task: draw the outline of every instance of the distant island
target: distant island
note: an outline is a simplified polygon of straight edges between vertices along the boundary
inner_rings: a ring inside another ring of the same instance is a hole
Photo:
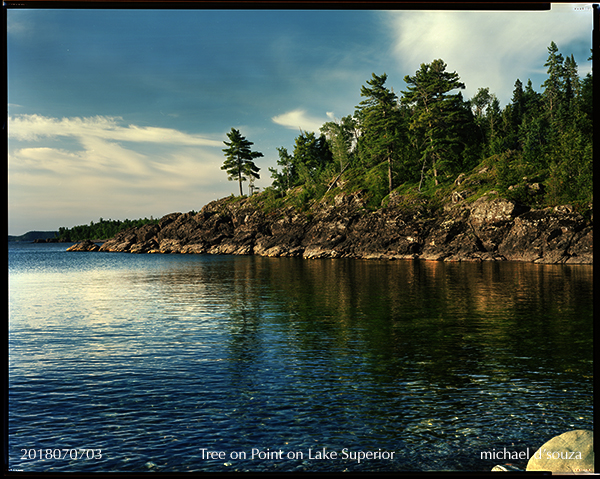
[[[101,218],[96,222],[92,221],[88,224],[74,226],[70,228],[64,227],[60,227],[58,231],[31,231],[19,236],[8,235],[8,242],[60,243],[77,242],[85,240],[92,240],[98,242],[106,240],[114,236],[120,232],[135,227],[139,227],[148,224],[157,224],[159,221],[152,218],[147,218],[118,220],[106,219]]]
[[[8,235],[8,241],[11,242],[58,242],[58,231],[30,231],[22,235]]]

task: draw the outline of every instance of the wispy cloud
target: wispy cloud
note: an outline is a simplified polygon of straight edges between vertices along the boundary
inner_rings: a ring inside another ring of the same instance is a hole
[[[524,83],[532,74],[545,72],[543,64],[547,56],[547,48],[553,40],[562,51],[569,42],[581,38],[581,33],[587,29],[591,32],[591,13],[574,14],[574,5],[553,5],[552,11],[530,12],[485,12],[407,11],[390,14],[385,20],[394,38],[393,53],[411,75],[418,69],[421,63],[428,63],[440,57],[447,63],[449,71],[456,71],[466,85],[465,97],[470,97],[481,87],[488,87],[504,102],[509,102],[515,81],[519,77]]]
[[[301,129],[305,131],[309,131],[318,133],[321,126],[326,122],[331,120],[333,113],[328,111],[324,118],[319,118],[308,115],[304,109],[296,109],[277,116],[272,117],[272,121],[275,123],[290,129]]]
[[[209,139],[198,135],[184,133],[174,129],[154,127],[141,127],[134,125],[123,126],[119,123],[123,121],[121,117],[113,117],[99,116],[84,118],[52,118],[33,114],[35,115],[20,115],[9,118],[9,138],[24,140],[36,140],[42,137],[64,137],[87,138],[91,137],[116,141],[125,141],[147,143],[156,143],[176,145],[201,146],[222,146],[222,140]]]
[[[102,176],[118,181],[148,181],[163,189],[168,183],[166,175],[179,178],[176,183],[180,186],[190,182],[192,177],[199,181],[198,173],[218,174],[217,162],[221,160],[221,152],[209,147],[224,147],[223,142],[185,133],[172,129],[131,125],[124,127],[119,125],[120,118],[113,117],[71,118],[58,119],[34,115],[23,115],[9,119],[9,139],[26,142],[29,147],[12,149],[9,156],[10,171],[17,172],[25,169],[63,176],[78,176],[78,181],[84,176],[93,176],[97,183]],[[64,138],[77,140],[81,148],[66,147],[59,141]],[[43,143],[43,146],[31,146],[36,143]],[[198,158],[204,158],[200,166]],[[58,140],[59,148],[53,147]]]

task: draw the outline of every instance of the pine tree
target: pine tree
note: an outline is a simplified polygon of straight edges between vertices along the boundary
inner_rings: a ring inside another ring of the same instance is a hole
[[[283,146],[276,149],[278,150],[279,158],[276,163],[282,167],[282,172],[280,173],[274,168],[269,168],[273,181],[272,185],[280,191],[284,192],[293,186],[297,180],[297,175],[296,168],[294,164],[293,158]]]
[[[422,164],[419,191],[421,188],[426,169],[429,165],[433,172],[435,182],[437,186],[439,169],[444,167],[443,163],[453,157],[453,150],[460,141],[458,131],[467,120],[461,93],[449,94],[452,90],[465,88],[456,72],[446,72],[446,65],[440,58],[429,64],[423,64],[414,76],[405,76],[404,81],[408,84],[407,91],[403,93],[402,103],[410,107],[412,111],[410,129],[414,132],[416,145],[421,154]]]
[[[366,82],[369,87],[361,86],[361,96],[366,98],[357,107],[355,116],[357,120],[361,134],[359,142],[359,149],[362,160],[367,167],[374,166],[385,160],[388,166],[388,189],[390,193],[393,188],[393,162],[399,135],[399,118],[398,99],[394,92],[384,86],[388,76],[384,73],[380,77],[373,73],[371,79]]]
[[[480,88],[470,101],[475,117],[474,119],[480,133],[480,140],[483,144],[483,151],[485,156],[498,153],[502,143],[500,136],[501,136],[501,112],[498,99],[495,94],[489,92],[489,88]],[[514,112],[511,108],[510,112]]]
[[[563,62],[564,60],[562,54],[558,53],[558,48],[553,40],[548,48],[549,56],[544,66],[548,67],[547,73],[549,78],[541,85],[544,89],[543,96],[547,106],[546,106],[551,118],[553,118],[560,102],[564,84],[564,71]]]
[[[304,182],[314,179],[332,160],[332,155],[324,135],[316,136],[314,132],[303,132],[296,138],[293,155],[293,161]]]
[[[338,121],[327,122],[322,126],[320,130],[325,136],[330,146],[334,161],[339,162],[340,174],[344,169],[350,160],[352,152],[353,143],[356,137],[356,121],[349,115]]]
[[[231,142],[224,142],[229,148],[223,149],[226,159],[221,169],[227,171],[228,175],[228,180],[232,181],[236,180],[239,182],[240,196],[243,196],[242,186],[242,182],[251,177],[258,179],[260,177],[258,173],[260,169],[253,163],[253,159],[264,156],[259,152],[252,152],[250,148],[253,144],[240,134],[238,130],[233,128],[227,135]]]

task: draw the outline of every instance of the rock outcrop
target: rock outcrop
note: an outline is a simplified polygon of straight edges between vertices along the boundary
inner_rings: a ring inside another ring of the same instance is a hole
[[[78,243],[77,243],[68,248],[67,247],[67,251],[77,251],[81,252],[90,251],[97,251],[101,248],[98,245],[93,242],[89,240],[88,240]]]
[[[593,223],[569,207],[533,209],[499,197],[493,192],[472,202],[468,201],[468,192],[449,201],[447,205],[432,213],[426,201],[393,195],[387,207],[373,211],[366,209],[361,193],[340,194],[329,202],[322,202],[302,213],[291,207],[266,212],[254,206],[251,200],[226,198],[209,203],[198,213],[173,213],[164,217],[155,225],[147,225],[121,232],[97,249],[104,252],[237,254],[271,256],[300,256],[306,258],[351,258],[420,259],[442,261],[520,261],[542,263],[568,263],[589,264],[593,262]]]

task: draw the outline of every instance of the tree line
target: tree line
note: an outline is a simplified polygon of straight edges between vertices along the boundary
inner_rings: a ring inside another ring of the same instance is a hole
[[[340,178],[354,178],[377,204],[399,186],[412,185],[418,193],[428,192],[485,162],[494,166],[498,190],[512,199],[527,201],[525,189],[518,187],[526,181],[534,181],[543,186],[543,205],[571,204],[584,205],[592,202],[592,73],[580,78],[573,55],[563,56],[553,41],[548,48],[548,57],[545,65],[547,75],[540,92],[535,91],[530,80],[525,85],[517,78],[510,103],[502,109],[495,94],[481,87],[470,100],[464,100],[461,91],[465,86],[456,72],[448,72],[446,63],[440,59],[421,65],[414,75],[405,75],[406,88],[398,94],[386,85],[387,74],[373,75],[360,90],[362,100],[353,114],[323,124],[318,133],[300,131],[291,152],[285,147],[278,148],[277,168],[269,168],[273,185],[266,190],[282,197],[299,186],[307,199],[321,196]],[[251,144],[233,128],[224,151],[228,158],[224,167],[232,180],[242,181],[260,178],[254,160],[263,154],[249,150]]]
[[[85,240],[99,240],[108,239],[114,236],[121,231],[135,227],[140,227],[146,224],[157,224],[159,220],[146,218],[134,220],[125,219],[124,221],[110,219],[106,220],[101,218],[95,224],[92,220],[89,225],[80,225],[70,228],[60,227],[58,231],[58,237],[59,241],[72,242],[77,242]]]

